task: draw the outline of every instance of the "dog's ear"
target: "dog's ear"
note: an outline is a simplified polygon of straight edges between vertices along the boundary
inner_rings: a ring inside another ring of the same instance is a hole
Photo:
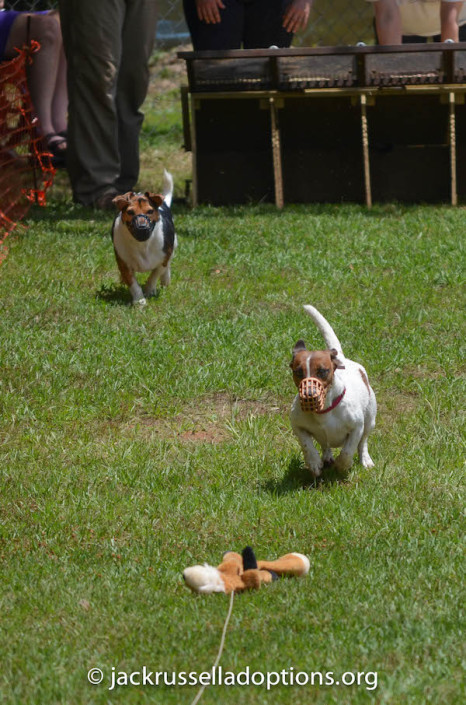
[[[293,362],[296,354],[301,351],[306,350],[306,346],[304,341],[301,339],[296,342],[296,343],[293,348],[292,352],[293,356],[291,363],[290,362],[290,367],[293,367]]]
[[[293,348],[293,355],[297,354],[299,351],[306,350],[306,345],[304,341],[305,340],[299,339],[301,340],[298,340]]]
[[[133,194],[131,191],[124,194],[122,194],[115,197],[112,201],[112,203],[116,205],[117,208],[121,211],[126,207],[127,207]]]
[[[344,361],[339,356],[339,355],[338,351],[334,348],[333,347],[330,351],[330,355],[332,363],[333,363],[334,369],[345,369]]]
[[[145,195],[148,199],[155,207],[159,208],[162,204],[164,202],[164,198],[161,194],[157,194],[148,192],[145,192]]]

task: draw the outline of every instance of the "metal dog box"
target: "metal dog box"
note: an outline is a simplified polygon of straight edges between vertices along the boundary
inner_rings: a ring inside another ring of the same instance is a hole
[[[464,44],[414,44],[389,47],[331,47],[327,48],[209,52],[179,52],[187,65],[188,88],[183,91],[183,120],[186,146],[193,154],[193,202],[223,205],[253,202],[274,202],[280,207],[287,202],[361,202],[370,206],[373,201],[430,202],[448,202],[455,204],[466,197],[466,134],[464,97],[466,92],[466,49]]]

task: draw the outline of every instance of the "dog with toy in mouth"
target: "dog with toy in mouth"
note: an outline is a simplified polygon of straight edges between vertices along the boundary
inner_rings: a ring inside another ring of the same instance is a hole
[[[377,408],[375,395],[369,383],[367,374],[363,366],[344,357],[340,343],[330,324],[312,305],[303,307],[319,329],[327,346],[326,350],[308,351],[303,340],[298,340],[293,349],[293,357],[290,365],[298,391],[291,410],[291,425],[303,451],[305,463],[315,477],[320,477],[324,465],[334,465],[338,471],[344,472],[351,467],[354,454],[358,451],[359,459],[364,468],[372,468],[374,464],[368,452],[368,436],[374,428]],[[335,461],[331,451],[335,448],[342,448]],[[322,450],[322,458],[313,442],[318,442]]]
[[[122,281],[129,287],[133,304],[145,305],[147,297],[155,295],[158,279],[161,285],[166,286],[170,283],[170,264],[177,244],[177,240],[170,207],[173,194],[173,177],[165,169],[164,174],[162,194],[129,192],[115,197],[113,202],[120,212],[115,218],[112,229],[112,237],[115,254]],[[135,276],[135,272],[151,272],[142,290]]]

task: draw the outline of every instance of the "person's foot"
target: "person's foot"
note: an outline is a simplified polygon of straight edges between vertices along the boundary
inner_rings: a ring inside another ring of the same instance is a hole
[[[67,138],[65,134],[50,133],[44,136],[45,150],[52,155],[51,159],[52,165],[56,168],[64,168],[66,164]]]
[[[95,209],[108,211],[115,210],[115,205],[113,204],[113,200],[118,194],[119,196],[121,192],[114,188],[105,191],[93,202],[93,206]]]

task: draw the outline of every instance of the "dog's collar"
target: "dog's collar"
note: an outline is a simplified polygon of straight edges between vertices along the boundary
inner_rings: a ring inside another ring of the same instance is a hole
[[[339,396],[336,397],[330,406],[321,411],[316,411],[313,413],[320,414],[324,414],[329,412],[335,408],[342,400],[345,395],[346,391],[345,387],[343,391]]]

